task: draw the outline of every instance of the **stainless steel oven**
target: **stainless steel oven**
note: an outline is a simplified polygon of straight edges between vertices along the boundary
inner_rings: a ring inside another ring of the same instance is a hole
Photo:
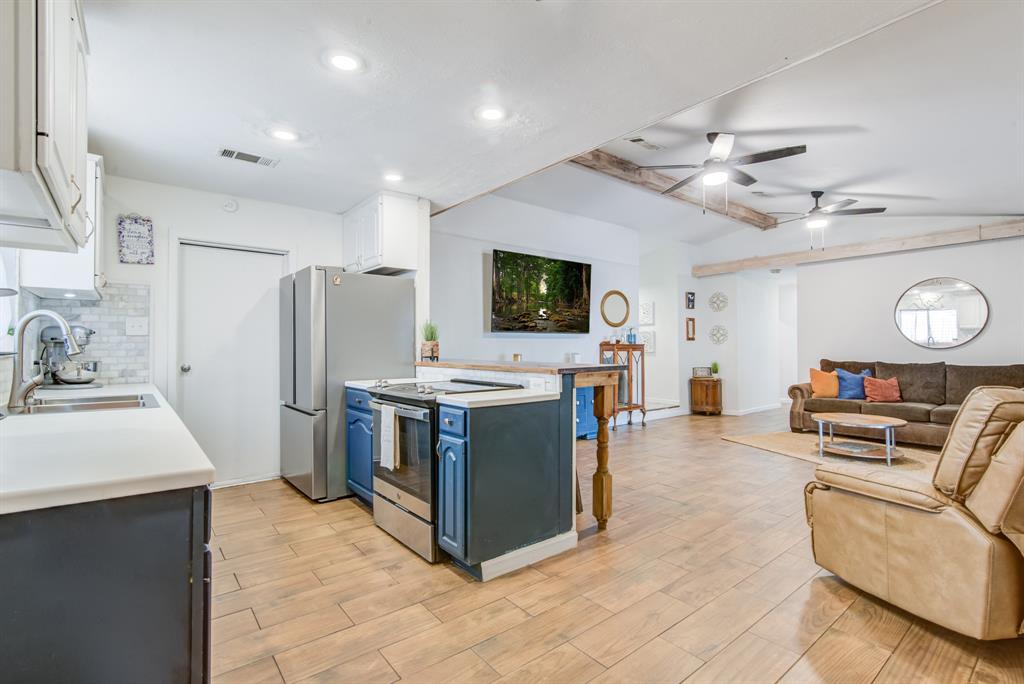
[[[430,562],[437,560],[434,519],[434,498],[436,471],[433,447],[437,440],[433,408],[406,405],[381,399],[369,402],[373,413],[373,460],[374,516],[377,524]],[[381,466],[381,408],[384,403],[395,407],[396,423],[395,435],[398,442],[398,466],[393,470]]]

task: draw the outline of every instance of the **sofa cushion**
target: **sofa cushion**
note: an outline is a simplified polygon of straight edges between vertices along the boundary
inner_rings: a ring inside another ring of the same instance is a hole
[[[947,403],[945,386],[946,378],[946,364],[942,362],[923,364],[910,363],[898,364],[877,362],[875,377],[885,379],[897,377],[902,397],[905,402],[915,402],[939,405]]]
[[[833,398],[810,398],[805,401],[804,406],[804,410],[809,412],[816,413],[830,412],[851,413],[857,414],[861,413],[861,405],[866,402],[859,400],[852,400]]]
[[[931,410],[930,422],[937,423],[951,425],[960,407],[960,404],[945,404]]]
[[[1024,386],[1024,364],[998,366],[972,366],[946,365],[946,404],[960,404],[973,389],[980,386],[1007,386],[1020,388]]]
[[[902,399],[897,378],[881,379],[866,377],[864,380],[865,394],[869,402],[900,402]]]
[[[865,402],[861,408],[861,414],[876,415],[897,418],[911,422],[930,422],[931,412],[937,406],[933,404],[917,402],[873,402],[869,403]]]
[[[839,385],[838,398],[845,399],[849,399],[866,400],[864,385],[865,378],[871,376],[872,370],[866,368],[856,374],[842,369],[836,369]]]
[[[812,391],[812,397],[819,398],[837,398],[839,388],[837,375],[836,371],[826,372],[811,368],[809,369]]]
[[[879,377],[876,372],[876,361],[835,361],[827,359],[821,359],[819,366],[822,371],[831,372],[837,369],[842,369],[852,373],[859,373],[865,369],[870,369],[875,377]]]

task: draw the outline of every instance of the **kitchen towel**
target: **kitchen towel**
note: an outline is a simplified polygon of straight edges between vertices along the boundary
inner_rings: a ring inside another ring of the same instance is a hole
[[[380,463],[381,467],[393,471],[400,467],[399,458],[399,448],[398,433],[396,429],[397,416],[395,407],[382,403],[381,410],[381,451]]]

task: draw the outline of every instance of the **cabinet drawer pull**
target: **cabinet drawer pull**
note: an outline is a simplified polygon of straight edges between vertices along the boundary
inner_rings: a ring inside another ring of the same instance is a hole
[[[444,417],[443,422],[448,426],[452,426],[454,423],[453,419],[449,417]]]

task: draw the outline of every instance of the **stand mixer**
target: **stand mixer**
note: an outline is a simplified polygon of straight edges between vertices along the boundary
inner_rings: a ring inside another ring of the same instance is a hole
[[[39,363],[41,368],[47,374],[44,384],[53,389],[64,387],[70,388],[93,382],[98,375],[99,361],[76,361],[69,358],[65,347],[63,334],[60,326],[47,326],[42,329],[39,339],[43,346]],[[72,325],[71,330],[73,338],[80,348],[84,349],[89,343],[91,336],[95,334],[95,330],[79,325]]]

